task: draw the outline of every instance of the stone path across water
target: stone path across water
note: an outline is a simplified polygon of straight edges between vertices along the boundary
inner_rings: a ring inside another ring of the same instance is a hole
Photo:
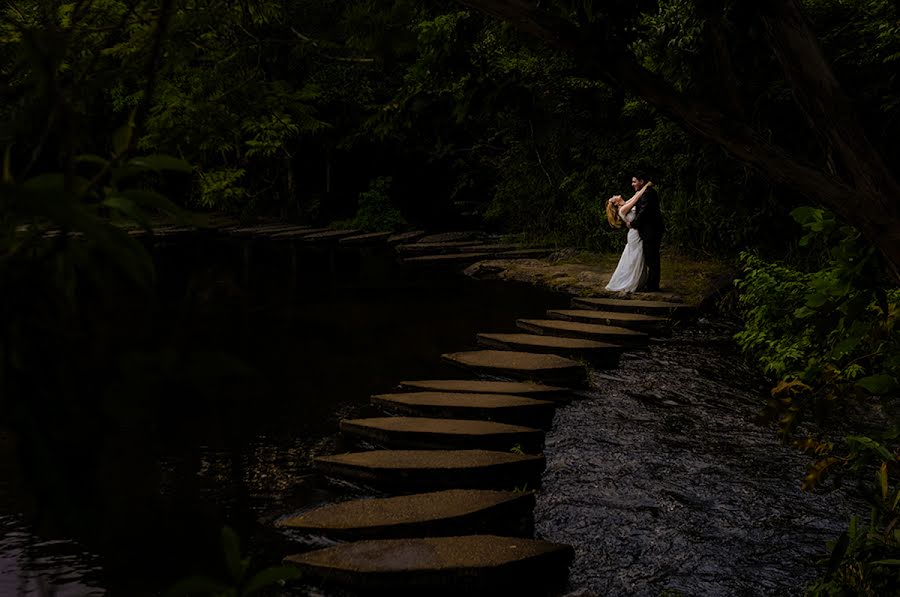
[[[516,325],[532,333],[479,333],[476,340],[490,349],[443,354],[441,359],[487,379],[458,379],[399,381],[402,392],[372,396],[372,403],[400,416],[345,419],[339,424],[343,434],[372,444],[399,448],[371,450],[316,458],[314,464],[320,473],[398,494],[427,490],[431,493],[365,499],[330,505],[279,522],[280,527],[354,542],[287,557],[285,562],[299,567],[310,578],[368,592],[399,594],[544,594],[563,585],[574,552],[569,546],[519,537],[533,534],[534,489],[540,487],[545,461],[543,454],[544,430],[552,428],[554,412],[579,395],[572,390],[588,383],[585,359],[596,368],[615,368],[623,352],[647,345],[649,336],[636,328],[655,331],[669,322],[661,316],[683,311],[681,306],[660,302],[603,300],[606,302],[575,302],[575,308],[548,311],[549,319],[517,319]],[[398,254],[423,255],[403,260],[414,263],[461,263],[493,257],[547,255],[546,249],[507,250],[510,246],[485,244],[479,234],[451,233],[427,236],[422,232],[378,237],[346,231],[314,231],[310,241],[344,239],[346,245],[370,240],[398,245]],[[357,540],[372,538],[406,537],[392,540]]]

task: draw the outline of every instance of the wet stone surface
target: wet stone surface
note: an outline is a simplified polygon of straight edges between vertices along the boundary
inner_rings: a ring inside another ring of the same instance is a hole
[[[852,513],[868,511],[843,492],[819,495],[799,491],[807,458],[793,448],[779,445],[774,428],[752,422],[765,400],[768,386],[740,359],[730,337],[736,329],[703,321],[668,339],[651,342],[649,352],[625,354],[617,371],[590,370],[593,386],[603,390],[558,411],[544,448],[547,464],[535,514],[537,537],[574,546],[576,553],[567,589],[571,595],[659,595],[665,591],[687,595],[800,595],[817,574],[814,563],[825,555],[825,541],[839,536]]]

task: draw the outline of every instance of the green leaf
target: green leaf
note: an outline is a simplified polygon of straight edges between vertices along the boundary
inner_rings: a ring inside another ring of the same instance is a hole
[[[128,165],[150,169],[158,172],[163,171],[175,171],[190,174],[193,170],[192,166],[187,162],[176,157],[160,154],[138,157],[128,160]]]
[[[124,197],[118,196],[114,196],[108,198],[103,201],[103,205],[116,210],[137,223],[146,229],[150,226],[149,221],[145,213],[132,201]]]
[[[221,537],[224,555],[230,574],[235,582],[240,583],[246,571],[248,560],[241,560],[240,553],[239,541],[235,532],[230,527],[226,526],[222,528]]]
[[[125,198],[146,209],[152,209],[175,216],[179,219],[179,223],[187,221],[187,216],[183,209],[163,195],[155,191],[144,189],[126,189],[115,194]]]
[[[848,436],[846,439],[847,443],[853,446],[857,446],[875,452],[887,461],[896,461],[896,456],[881,444],[870,438],[863,436]]]
[[[192,576],[179,581],[171,587],[165,593],[166,597],[183,597],[195,595],[218,595],[227,593],[231,588],[219,580],[205,576]]]
[[[296,568],[288,566],[274,566],[265,569],[254,575],[248,582],[242,591],[242,595],[249,596],[264,588],[268,587],[275,584],[282,585],[284,581],[299,578],[301,574],[300,570]]]
[[[895,390],[898,386],[897,381],[893,376],[881,374],[879,375],[874,375],[863,378],[857,381],[856,385],[861,387],[873,395],[884,395]]]
[[[75,157],[74,159],[76,163],[89,163],[97,165],[102,167],[106,167],[109,163],[109,160],[97,155],[93,154],[83,154]]]

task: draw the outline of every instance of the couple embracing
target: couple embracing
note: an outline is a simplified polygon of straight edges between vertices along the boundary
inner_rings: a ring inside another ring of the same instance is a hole
[[[632,178],[631,184],[636,193],[627,201],[619,194],[608,199],[606,206],[607,221],[615,228],[620,228],[623,224],[628,228],[627,243],[619,262],[606,288],[611,291],[630,292],[640,291],[654,292],[659,290],[660,272],[660,244],[665,228],[658,195],[651,181],[642,173],[637,173]]]

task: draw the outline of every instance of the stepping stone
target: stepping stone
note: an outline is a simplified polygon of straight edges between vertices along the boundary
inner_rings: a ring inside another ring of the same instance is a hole
[[[450,232],[446,232],[431,234],[421,237],[420,242],[427,243],[441,243],[467,241],[480,241],[488,237],[485,233],[478,231],[454,231]]]
[[[372,402],[389,410],[407,415],[459,419],[473,419],[495,421],[550,429],[557,404],[553,402],[506,394],[435,392],[410,392],[406,393],[383,394],[372,396]]]
[[[518,327],[527,331],[539,334],[592,339],[597,341],[614,343],[623,346],[642,346],[648,344],[648,335],[642,332],[619,327],[548,319],[520,319],[516,322]]]
[[[463,536],[373,540],[339,545],[284,558],[284,564],[297,566],[304,575],[322,582],[335,584],[358,591],[377,594],[496,596],[547,594],[549,590],[561,588],[567,578],[568,568],[574,557],[574,550],[569,546],[531,539],[504,537],[493,535],[469,535]]]
[[[298,229],[275,233],[270,235],[266,235],[268,239],[277,240],[289,240],[301,238],[314,234],[330,231],[330,228],[306,228],[308,229],[298,228]]]
[[[550,353],[572,358],[585,358],[596,364],[601,364],[606,368],[613,368],[617,366],[624,347],[613,344],[584,339],[530,334],[506,333],[480,333],[476,336],[478,344],[491,348],[506,350],[529,352]]]
[[[621,313],[604,311],[586,310],[563,309],[561,310],[548,310],[547,314],[549,318],[629,328],[650,333],[664,329],[671,320],[667,318],[635,313]]]
[[[372,539],[425,536],[452,536],[485,533],[493,533],[526,536],[533,532],[533,511],[536,499],[532,492],[514,492],[487,490],[459,490],[455,489],[428,493],[384,498],[362,499],[329,505],[277,522],[277,526],[305,533],[345,540]]]
[[[394,245],[407,242],[412,242],[425,236],[426,232],[421,230],[415,231],[405,232],[394,234],[388,237],[387,242],[390,245]]]
[[[413,449],[480,449],[506,451],[517,445],[526,453],[541,453],[545,432],[533,428],[487,421],[415,417],[376,417],[372,418],[340,420],[340,429],[342,433],[385,447]]]
[[[407,389],[442,392],[464,393],[511,394],[545,400],[560,401],[570,399],[569,390],[565,388],[526,382],[445,379],[443,380],[429,380],[401,381],[398,385],[402,388]]]
[[[410,254],[416,254],[429,253],[433,254],[456,253],[463,249],[471,249],[475,250],[478,247],[483,245],[483,241],[459,241],[455,242],[429,243],[420,242],[409,244],[401,244],[396,246],[396,250],[400,253],[405,255]]]
[[[669,302],[603,298],[573,298],[572,303],[574,307],[607,311],[640,313],[648,315],[682,317],[693,313],[694,307],[685,304]]]
[[[316,242],[336,242],[343,238],[358,235],[361,231],[353,229],[351,230],[330,230],[307,235],[303,237],[302,241],[311,243]]]
[[[435,255],[429,255],[402,259],[403,263],[420,264],[446,264],[450,265],[461,264],[467,264],[483,260],[498,259],[514,259],[537,258],[546,257],[552,253],[554,249],[521,249],[523,250],[505,251],[496,253],[486,252],[462,253]]]
[[[586,384],[586,369],[581,363],[555,355],[514,351],[483,350],[452,353],[441,355],[442,359],[453,364],[463,366],[488,375],[505,376],[573,386],[580,386]]]
[[[543,455],[530,455],[496,451],[478,450],[374,450],[313,459],[316,469],[324,474],[376,486],[410,489],[453,488],[489,488],[510,490],[515,487],[532,486],[539,482],[545,463]]]
[[[263,225],[236,227],[227,230],[227,234],[235,236],[264,236],[278,233],[289,232],[308,232],[313,229],[309,226],[304,226],[293,224],[280,224],[276,225]]]
[[[339,239],[339,244],[346,245],[380,244],[383,241],[385,241],[393,234],[390,232],[371,232],[373,233],[359,234]]]

